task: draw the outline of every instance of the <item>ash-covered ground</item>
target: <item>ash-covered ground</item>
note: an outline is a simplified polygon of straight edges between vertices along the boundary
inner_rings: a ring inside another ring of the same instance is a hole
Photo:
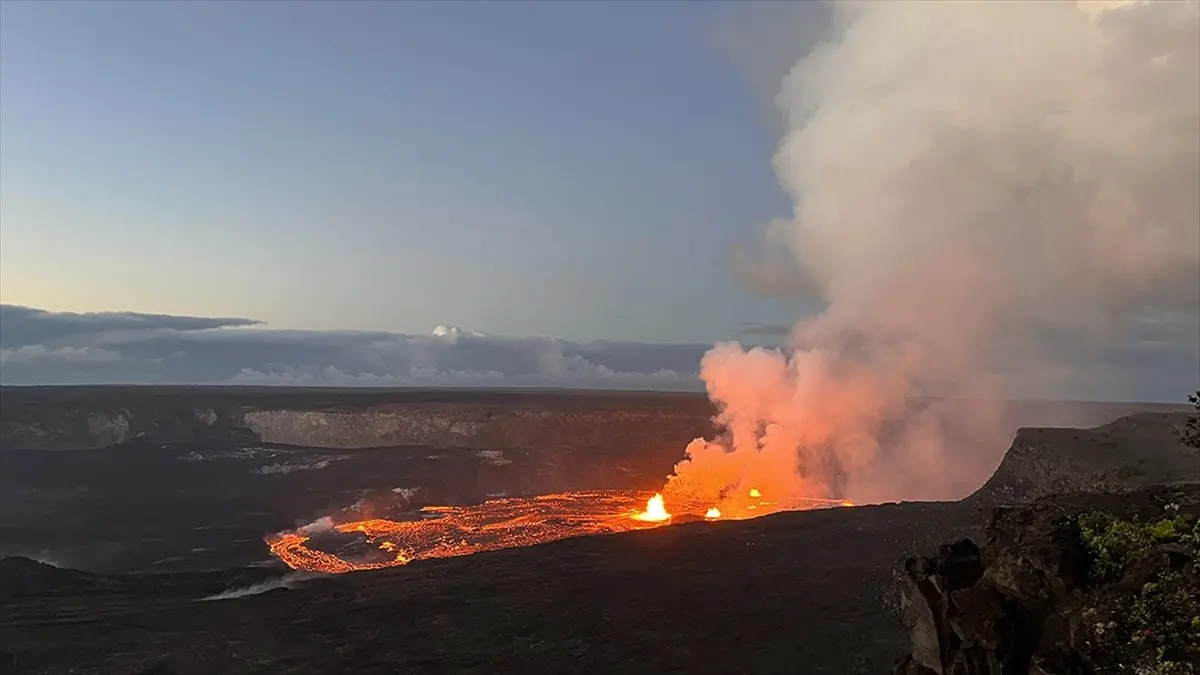
[[[62,673],[176,673],[698,672],[881,673],[904,648],[905,635],[893,610],[892,572],[906,553],[978,525],[980,504],[1045,493],[1067,469],[1091,481],[1159,481],[1196,471],[1171,438],[1179,406],[1011,403],[1007,425],[1095,427],[1132,412],[1151,411],[1095,431],[1022,431],[1012,456],[975,500],[788,513],[742,522],[696,523],[411,564],[403,567],[312,580],[293,574],[269,557],[263,536],[357,507],[376,514],[427,504],[471,504],[497,495],[528,495],[571,490],[657,490],[690,439],[708,432],[711,410],[700,396],[600,393],[365,392],[96,388],[3,390],[0,428],[0,555],[19,556],[0,563],[0,672]],[[355,445],[376,437],[396,442],[378,447],[339,448],[319,426],[328,419],[355,428]],[[321,448],[279,443],[279,439],[318,438]]]
[[[653,394],[456,392],[399,392],[213,388],[98,388],[5,388],[0,405],[0,554],[29,556],[64,566],[99,572],[161,572],[223,568],[270,562],[263,536],[366,504],[376,511],[425,504],[456,505],[477,503],[490,497],[528,495],[583,489],[658,489],[690,438],[710,432],[709,409],[702,397]],[[311,418],[293,419],[298,415],[329,415],[356,429],[358,443],[377,437],[380,446],[336,448],[337,438],[322,438],[325,448],[271,442],[272,433],[291,441],[310,432]],[[284,420],[260,433],[242,425],[255,414]],[[106,444],[114,426],[123,435]]]

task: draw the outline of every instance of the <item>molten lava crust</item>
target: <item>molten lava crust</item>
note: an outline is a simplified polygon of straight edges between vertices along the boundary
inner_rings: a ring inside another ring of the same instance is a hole
[[[625,491],[580,491],[527,497],[495,499],[473,506],[427,506],[404,521],[379,518],[338,523],[324,528],[305,527],[267,537],[271,552],[293,569],[333,574],[403,565],[419,559],[455,557],[493,550],[528,546],[567,538],[647,529],[686,522],[747,519],[781,511],[848,506],[848,501],[814,498],[800,498],[781,503],[769,500],[753,488],[740,512],[723,513],[719,508],[680,504],[677,515],[670,512],[662,494]]]

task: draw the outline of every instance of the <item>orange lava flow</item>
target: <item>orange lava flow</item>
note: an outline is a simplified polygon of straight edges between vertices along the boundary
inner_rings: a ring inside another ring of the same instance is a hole
[[[690,515],[692,520],[737,520],[713,508],[679,509],[679,516],[668,512],[661,494],[629,491],[577,491],[529,497],[495,499],[473,506],[426,506],[410,520],[369,519],[336,524],[326,533],[365,544],[366,553],[345,557],[313,547],[315,535],[305,528],[282,532],[267,538],[271,553],[295,570],[334,574],[403,565],[416,560],[461,556],[487,551],[528,546],[573,537],[606,534],[662,527]],[[784,510],[799,510],[850,505],[840,500],[808,499],[791,502],[785,507],[764,500],[740,517],[757,517]]]

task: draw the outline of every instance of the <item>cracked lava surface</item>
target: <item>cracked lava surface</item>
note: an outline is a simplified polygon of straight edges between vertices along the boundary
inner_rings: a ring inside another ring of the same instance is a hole
[[[635,491],[577,491],[526,497],[495,499],[471,506],[425,506],[409,520],[371,519],[332,524],[323,528],[309,526],[267,537],[271,553],[295,570],[333,574],[403,565],[416,560],[470,555],[481,552],[534,545],[572,537],[606,534],[654,528],[681,522],[704,520],[734,520],[758,517],[782,511],[849,506],[847,501],[809,498],[792,500],[785,504],[771,501],[752,489],[753,502],[741,514],[723,514],[714,507],[680,507],[679,513],[669,513],[661,494]],[[337,546],[320,545],[321,539]]]

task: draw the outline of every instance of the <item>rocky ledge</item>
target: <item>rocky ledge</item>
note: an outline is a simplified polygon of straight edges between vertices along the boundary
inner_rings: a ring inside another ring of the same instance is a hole
[[[648,392],[567,392],[464,390],[407,390],[184,387],[5,387],[0,394],[0,449],[29,450],[75,450],[96,449],[136,442],[156,444],[207,442],[258,443],[336,449],[412,446],[498,450],[565,447],[586,450],[622,445],[683,447],[690,439],[712,433],[713,408],[702,395]]]
[[[1200,483],[1144,488],[1133,492],[1077,494],[1043,498],[1027,506],[993,508],[986,524],[983,547],[968,538],[943,545],[935,557],[907,559],[902,574],[902,608],[911,632],[911,652],[894,667],[893,675],[1118,675],[1122,673],[1155,675],[1200,674]]]
[[[0,387],[0,450],[87,450],[134,444],[214,443],[271,444],[332,449],[354,449],[406,446],[500,450],[531,448],[591,451],[612,448],[683,447],[695,437],[713,435],[714,406],[699,393],[508,390],[403,390],[225,387],[159,387],[105,386],[101,387]],[[999,427],[1012,434],[1020,427],[1093,426],[1136,412],[1177,412],[1187,408],[1152,404],[1009,402],[997,414]],[[1013,490],[1029,492],[1029,485],[1046,483],[1040,464],[1017,463],[992,486],[999,499],[1013,498]],[[971,401],[925,399],[912,401],[913,409],[936,404],[946,420],[970,419]],[[1060,438],[1038,438],[1037,432],[1026,432],[1029,449],[1060,443]],[[956,442],[978,443],[978,433],[967,427]],[[1121,428],[1099,440],[1119,444],[1128,430]],[[1126,467],[1122,476],[1144,474],[1144,465]],[[1123,454],[1125,445],[1107,454]]]
[[[982,506],[1031,502],[1041,497],[1080,492],[1111,492],[1173,483],[1184,479],[1195,479],[1200,466],[1195,449],[1187,446],[1179,432],[1189,423],[1189,411],[1181,406],[1176,410],[1146,411],[1120,417],[1095,428],[1023,428],[1019,430],[996,472],[971,498],[973,505]]]

